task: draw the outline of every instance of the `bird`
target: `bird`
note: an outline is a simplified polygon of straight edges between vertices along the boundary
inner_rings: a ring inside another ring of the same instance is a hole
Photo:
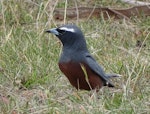
[[[114,87],[114,85],[110,80],[110,78],[114,77],[118,77],[119,75],[114,73],[110,74],[111,73],[105,73],[102,67],[98,64],[94,58],[90,53],[87,47],[86,41],[84,36],[83,33],[79,27],[74,24],[66,24],[58,27],[46,30],[45,32],[53,34],[61,41],[62,45],[62,50],[60,58],[58,64],[59,68],[61,71],[67,78],[72,86],[73,86],[78,90],[86,90],[88,91],[93,90],[97,90],[99,91],[103,86]]]

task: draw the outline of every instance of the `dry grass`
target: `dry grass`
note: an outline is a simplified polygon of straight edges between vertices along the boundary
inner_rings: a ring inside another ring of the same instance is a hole
[[[55,7],[65,7],[65,5],[74,5],[76,2],[68,3],[48,0],[43,2],[34,0],[30,1],[6,0],[1,0],[0,3],[0,58],[0,114],[23,114],[27,113],[38,114],[49,114],[53,113],[60,114],[79,114],[77,113],[86,114],[104,114],[146,114],[150,113],[150,80],[150,27],[150,17],[136,18],[131,19],[130,22],[125,20],[112,20],[114,19],[105,20],[102,18],[98,20],[94,19],[82,21],[77,20],[78,26],[84,31],[89,50],[100,64],[105,68],[105,71],[118,73],[122,75],[122,77],[114,80],[116,88],[112,89],[106,87],[101,89],[99,93],[83,91],[77,91],[70,85],[68,81],[58,68],[57,63],[61,50],[61,46],[59,42],[54,36],[44,33],[43,30],[53,27],[59,23],[52,19],[53,15],[53,11]],[[105,5],[109,6],[114,5],[122,7],[125,5],[114,1],[108,0],[108,2],[100,1]],[[136,44],[138,40],[141,42],[141,46]]]

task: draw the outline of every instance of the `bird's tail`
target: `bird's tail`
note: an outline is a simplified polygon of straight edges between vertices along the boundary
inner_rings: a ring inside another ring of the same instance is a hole
[[[107,73],[106,76],[108,79],[117,77],[121,77],[121,75],[119,74],[111,73],[113,74]],[[104,84],[104,86],[113,87],[115,87],[114,84],[113,85],[110,81],[106,81]]]
[[[111,73],[113,74],[108,73],[107,72],[106,77],[109,78],[121,77],[121,75],[119,74]]]
[[[105,82],[104,85],[105,86],[111,87],[115,87],[114,84],[113,84],[110,82]]]

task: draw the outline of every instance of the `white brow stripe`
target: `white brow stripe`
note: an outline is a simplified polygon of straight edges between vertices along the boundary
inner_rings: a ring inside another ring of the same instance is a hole
[[[63,30],[73,32],[74,32],[76,31],[72,28],[61,27],[58,29]]]

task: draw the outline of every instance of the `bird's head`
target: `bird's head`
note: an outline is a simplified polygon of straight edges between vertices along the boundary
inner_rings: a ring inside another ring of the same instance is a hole
[[[66,24],[68,25],[64,25],[56,28],[49,29],[51,30],[46,30],[46,32],[51,33],[57,36],[60,40],[64,46],[76,46],[77,48],[77,46],[81,47],[79,46],[83,47],[85,46],[86,48],[86,44],[84,36],[82,32],[76,25],[72,24]]]

